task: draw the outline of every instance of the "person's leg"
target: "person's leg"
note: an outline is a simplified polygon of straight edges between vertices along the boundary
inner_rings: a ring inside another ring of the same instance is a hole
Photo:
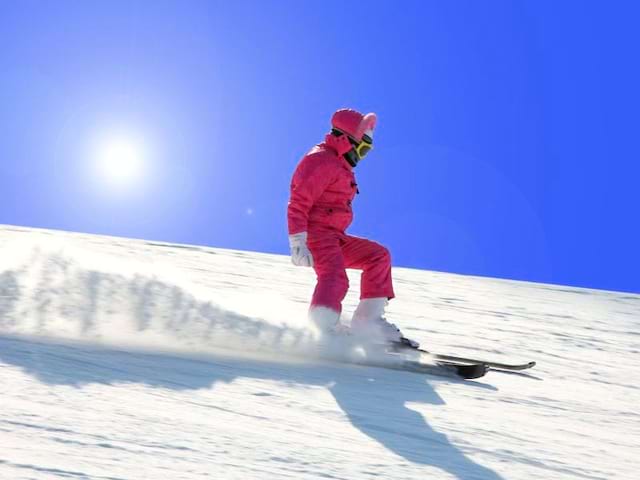
[[[340,235],[333,232],[309,234],[308,245],[314,260],[314,267],[317,277],[317,283],[313,295],[309,312],[310,318],[320,330],[326,331],[334,328],[339,321],[343,300],[348,290],[349,284],[345,269],[344,259],[340,244]]]
[[[391,299],[395,297],[393,288],[391,270],[391,257],[387,248],[376,242],[367,239],[351,236],[345,236],[342,240],[342,252],[344,259],[344,267],[362,270],[360,299],[377,298],[382,298]]]
[[[358,237],[346,236],[342,239],[342,251],[346,268],[362,269],[360,301],[352,317],[351,329],[355,334],[375,341],[379,340],[395,342],[403,341],[403,335],[395,325],[387,321],[384,314],[385,308],[389,300],[395,297],[392,281],[391,268],[391,257],[387,248],[376,242]],[[417,347],[419,343],[407,340]]]

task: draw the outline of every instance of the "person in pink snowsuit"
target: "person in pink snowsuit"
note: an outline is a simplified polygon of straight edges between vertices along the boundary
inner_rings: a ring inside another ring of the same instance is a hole
[[[395,297],[392,281],[390,253],[387,248],[371,240],[348,235],[346,231],[353,219],[352,202],[359,192],[353,169],[358,163],[373,147],[373,133],[377,118],[373,112],[365,115],[350,109],[341,109],[334,113],[331,121],[332,131],[325,136],[325,141],[312,148],[300,161],[292,177],[287,215],[289,238],[293,264],[301,266],[312,266],[318,276],[309,311],[310,318],[322,332],[332,331],[339,326],[343,300],[349,288],[348,279],[345,268],[362,269],[360,302],[352,318],[351,331],[356,334],[392,341],[406,341],[396,326],[386,321],[384,311],[387,301]]]

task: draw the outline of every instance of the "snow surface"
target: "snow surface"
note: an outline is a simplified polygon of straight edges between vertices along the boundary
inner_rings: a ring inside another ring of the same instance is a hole
[[[478,381],[463,381],[322,360],[313,353],[318,344],[304,316],[314,281],[312,270],[294,267],[282,256],[4,226],[0,228],[0,479],[261,479],[372,478],[419,479],[639,479],[640,438],[638,372],[640,368],[640,295],[580,289],[395,268],[394,277],[398,298],[390,303],[389,318],[433,351],[508,361],[536,360],[539,364],[527,374],[491,372]],[[350,272],[353,289],[346,301],[345,316],[354,310],[357,299],[358,273]]]

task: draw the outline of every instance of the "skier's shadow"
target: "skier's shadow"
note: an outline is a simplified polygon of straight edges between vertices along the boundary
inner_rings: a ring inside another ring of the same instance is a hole
[[[447,436],[434,430],[420,413],[407,407],[408,402],[438,405],[445,405],[444,401],[433,388],[430,382],[420,375],[408,373],[401,373],[402,377],[396,384],[385,379],[365,377],[350,379],[349,383],[336,382],[330,389],[339,406],[349,418],[352,425],[396,454],[411,462],[437,467],[460,479],[498,480],[503,478],[493,471],[474,462],[449,440]],[[474,387],[484,387],[478,382]]]
[[[406,406],[407,401],[442,406],[446,404],[433,388],[434,378],[426,379],[423,375],[365,367],[330,364],[294,364],[210,356],[205,358],[191,357],[177,357],[165,354],[127,352],[104,348],[36,341],[0,336],[0,363],[15,365],[45,384],[54,385],[69,385],[81,388],[88,384],[113,384],[127,382],[178,390],[194,390],[211,387],[217,383],[229,383],[239,378],[254,378],[296,384],[326,385],[351,424],[361,432],[409,462],[431,466],[441,469],[462,480],[474,479],[497,480],[502,478],[497,473],[472,461],[443,434],[434,430],[422,415]],[[479,382],[469,382],[466,388],[496,390]],[[375,470],[376,458],[363,459],[369,470]],[[352,445],[344,445],[344,449],[351,449]]]

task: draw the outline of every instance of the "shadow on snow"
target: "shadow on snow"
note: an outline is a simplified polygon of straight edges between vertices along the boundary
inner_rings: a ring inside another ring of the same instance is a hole
[[[295,364],[270,361],[241,359],[218,355],[194,358],[153,353],[143,353],[83,345],[35,341],[0,335],[0,362],[19,367],[42,382],[51,385],[70,385],[80,388],[84,385],[94,383],[106,384],[135,383],[176,390],[209,388],[219,382],[229,383],[238,378],[255,378],[295,384],[323,385],[327,387],[354,427],[410,462],[437,467],[460,479],[502,479],[497,473],[472,461],[443,434],[435,431],[421,414],[406,407],[405,402],[419,402],[436,405],[444,405],[444,401],[433,389],[431,382],[440,380],[415,374],[365,367],[325,363],[307,364]],[[469,382],[468,388],[492,388],[476,382]]]

